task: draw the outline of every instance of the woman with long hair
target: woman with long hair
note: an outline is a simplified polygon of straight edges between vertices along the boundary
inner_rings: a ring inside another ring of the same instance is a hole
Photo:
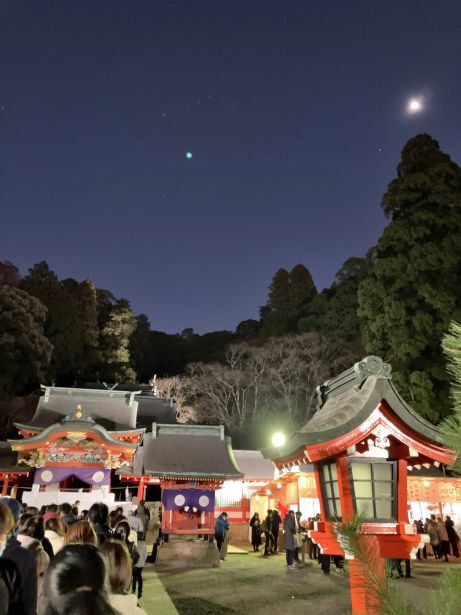
[[[261,533],[262,535],[260,518],[258,512],[255,512],[250,521],[251,533],[251,540],[254,552],[259,552],[259,548],[262,543]]]
[[[24,524],[19,527],[17,538],[22,547],[30,551],[35,557],[37,565],[37,605],[43,603],[44,587],[44,577],[50,562],[50,557],[45,551],[42,545],[42,541],[45,533],[43,518],[39,515],[27,518]]]
[[[129,593],[132,576],[132,564],[130,555],[126,544],[119,540],[109,539],[98,549],[106,563],[106,568],[108,573],[110,593],[108,599],[110,604],[123,615],[146,615],[145,611],[137,606],[137,599],[135,595]]]
[[[45,536],[51,544],[53,551],[54,556],[64,545],[64,528],[57,514],[51,513],[48,517],[45,522]]]
[[[130,541],[129,538],[131,531],[131,529],[127,521],[120,521],[115,528],[113,535],[114,538],[119,540],[125,544],[128,549],[132,562],[133,566],[138,562],[139,558],[139,554],[136,547],[134,541]]]
[[[45,581],[46,599],[46,611],[47,615],[108,615],[117,615],[117,611],[113,609],[107,601],[106,589],[106,571],[104,562],[94,546],[81,544],[69,544],[59,551],[51,563],[47,572]]]

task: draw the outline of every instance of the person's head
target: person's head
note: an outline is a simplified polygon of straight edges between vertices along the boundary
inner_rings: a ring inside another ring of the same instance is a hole
[[[64,534],[64,529],[62,524],[60,520],[56,517],[49,517],[45,522],[45,530],[52,531],[56,533],[63,538]]]
[[[107,525],[108,513],[108,508],[105,504],[101,503],[94,503],[90,508],[88,512],[88,519],[94,524],[103,525]]]
[[[294,517],[295,514],[293,510],[289,510],[288,513],[291,517]]]
[[[222,511],[221,516],[224,520],[227,520],[228,516],[227,512],[223,512]]]
[[[120,515],[123,515],[123,507],[120,507],[120,506],[116,508],[116,512]]]
[[[66,546],[58,552],[50,563],[45,579],[45,594],[47,602],[47,614],[52,615],[86,615],[90,613],[94,615],[114,615],[115,611],[107,604],[105,591],[106,583],[106,573],[104,561],[94,546],[79,544],[72,544]]]
[[[430,518],[431,518],[432,521],[435,521],[436,519],[435,514],[431,514]]]
[[[68,503],[62,503],[59,508],[59,510],[62,516],[70,516],[72,513],[72,508],[70,504]]]
[[[259,519],[259,513],[257,512],[254,513],[254,518]]]
[[[43,517],[37,515],[27,519],[19,528],[19,534],[25,535],[36,539],[40,541],[44,539],[44,524]]]
[[[34,516],[38,515],[39,513],[39,509],[36,507],[28,506],[26,512],[31,514]]]
[[[46,513],[47,507],[44,505],[43,504],[40,508],[39,514],[42,516]],[[25,512],[25,508],[24,511],[22,512]]]
[[[71,509],[71,515],[75,517],[77,517],[79,514],[78,507],[74,506]]]
[[[77,543],[95,546],[97,545],[97,535],[91,523],[85,520],[72,524],[65,534],[64,541],[65,544],[73,544]]]
[[[26,521],[34,516],[30,513],[26,512],[20,515],[18,522],[18,526],[21,527],[26,523]]]
[[[301,519],[302,513],[299,511],[298,510],[295,514],[296,517],[298,521]]]
[[[46,511],[44,512],[48,513],[57,514],[58,512],[58,505],[56,504],[50,504],[46,506]]]
[[[128,539],[131,529],[127,521],[121,521],[117,523],[117,524],[114,531],[114,537],[123,542],[128,542]]]
[[[24,502],[22,502],[20,506],[20,512],[22,513],[26,512],[28,504]],[[43,506],[42,505],[42,509],[47,507]]]
[[[0,503],[2,503],[8,507],[13,516],[15,524],[15,528],[17,526],[21,512],[21,506],[19,502],[15,499],[7,496],[2,496],[0,499]]]
[[[8,537],[11,532],[15,526],[15,522],[14,517],[9,507],[3,503],[0,502],[0,556],[2,555],[7,543]]]
[[[129,588],[132,576],[132,564],[128,549],[125,543],[119,540],[109,539],[104,542],[104,544],[99,547],[98,551],[103,557],[106,563],[110,590],[111,594],[123,594]]]

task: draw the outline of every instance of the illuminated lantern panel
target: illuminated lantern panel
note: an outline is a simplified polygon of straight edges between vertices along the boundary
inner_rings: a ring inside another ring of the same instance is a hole
[[[396,505],[396,492],[397,488],[396,463],[384,461],[361,461],[350,461],[353,493],[354,510],[366,521],[378,521],[385,522],[396,521],[397,516]]]
[[[322,466],[321,476],[326,515],[329,520],[342,520],[342,512],[339,491],[337,470],[336,463],[332,463],[327,463]]]

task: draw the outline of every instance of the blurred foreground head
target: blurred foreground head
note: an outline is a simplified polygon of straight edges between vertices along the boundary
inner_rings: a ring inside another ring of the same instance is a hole
[[[49,565],[45,578],[45,592],[47,603],[46,615],[116,615],[116,613],[106,601],[106,571],[104,562],[94,546],[79,544],[72,544],[66,546],[58,552]]]

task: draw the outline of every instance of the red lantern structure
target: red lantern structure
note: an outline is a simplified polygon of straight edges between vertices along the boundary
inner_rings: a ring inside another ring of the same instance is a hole
[[[366,578],[359,562],[342,539],[340,529],[341,522],[352,521],[358,514],[363,521],[361,529],[369,553],[374,554],[378,574],[384,574],[384,558],[410,559],[428,538],[417,534],[408,520],[407,497],[407,470],[409,466],[420,468],[429,464],[452,464],[456,458],[455,452],[444,447],[440,431],[414,411],[401,397],[391,381],[391,366],[378,357],[369,356],[335,378],[318,387],[318,407],[313,417],[280,448],[270,450],[269,455],[281,472],[304,463],[313,463],[321,509],[321,520],[310,534],[325,555],[344,555],[349,561],[352,613],[374,613],[377,609],[375,597],[367,592]]]

